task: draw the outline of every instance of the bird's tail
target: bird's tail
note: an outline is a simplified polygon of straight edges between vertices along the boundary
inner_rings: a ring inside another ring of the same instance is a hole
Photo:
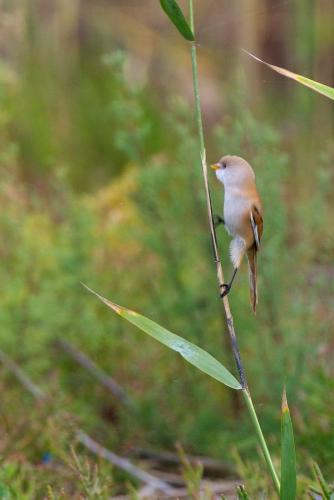
[[[250,301],[254,314],[256,313],[256,306],[258,301],[257,284],[257,251],[254,245],[252,248],[247,251],[248,263],[249,276],[250,294]]]

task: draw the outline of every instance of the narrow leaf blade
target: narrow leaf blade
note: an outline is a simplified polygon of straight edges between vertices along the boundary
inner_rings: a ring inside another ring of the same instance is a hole
[[[262,63],[276,72],[296,81],[327,97],[334,100],[334,88],[328,86],[319,82],[310,79],[301,75],[292,72],[288,70],[268,63],[262,60],[248,51],[244,51],[250,56],[257,61]]]
[[[296,476],[296,463],[295,448],[293,430],[285,389],[283,390],[282,404],[281,429],[281,481],[280,500],[294,500],[296,497],[296,489],[297,485]]]
[[[237,488],[238,500],[249,500],[249,497],[243,485],[239,485]]]
[[[322,492],[325,500],[331,500],[331,493],[329,485],[327,484],[319,467],[316,462],[313,462],[313,468],[315,476],[318,482]]]
[[[95,295],[105,304],[115,312],[146,333],[171,349],[179,353],[185,360],[213,378],[226,385],[234,389],[238,390],[242,389],[241,385],[235,377],[217,360],[207,352],[194,344],[171,332],[144,316],[124,307],[118,305],[112,302],[98,294],[85,285],[84,285],[89,291]]]
[[[162,8],[175,26],[184,38],[189,41],[194,41],[194,35],[181,9],[178,4],[175,0],[159,0]]]

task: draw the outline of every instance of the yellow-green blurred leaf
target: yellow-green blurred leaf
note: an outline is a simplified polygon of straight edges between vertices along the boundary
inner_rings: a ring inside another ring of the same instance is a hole
[[[101,296],[85,285],[88,290],[94,294],[104,303],[118,314],[133,324],[146,333],[171,349],[177,352],[191,364],[220,382],[234,389],[240,390],[242,387],[236,378],[217,360],[207,352],[194,344],[171,332],[144,316],[124,307],[118,305]]]
[[[257,61],[262,63],[278,73],[283,75],[298,82],[327,97],[334,100],[334,88],[330,87],[326,85],[310,79],[301,75],[294,73],[286,69],[267,63],[251,53],[247,51],[244,51],[249,55]]]

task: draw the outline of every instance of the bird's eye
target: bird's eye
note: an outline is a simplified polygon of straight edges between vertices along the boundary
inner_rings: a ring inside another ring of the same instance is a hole
[[[227,165],[225,164],[227,163],[222,163],[222,168],[225,169]]]

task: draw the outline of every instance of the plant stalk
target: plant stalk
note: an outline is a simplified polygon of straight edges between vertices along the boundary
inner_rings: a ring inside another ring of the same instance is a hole
[[[215,262],[219,291],[225,282],[223,272],[222,265],[219,254],[216,232],[213,220],[212,205],[208,181],[207,165],[204,134],[199,90],[196,41],[191,43],[191,50],[192,70],[196,119],[198,131],[202,169],[206,196],[209,223],[213,254]],[[228,297],[225,295],[222,299],[232,348],[235,361],[240,378],[243,396],[253,424],[255,428],[263,454],[275,487],[278,494],[280,493],[280,483],[272,461],[270,455],[266,442],[261,429],[249,391],[245,372],[242,362],[238,345],[231,312],[229,304]],[[193,0],[189,0],[190,28],[195,35]]]
[[[220,291],[225,282],[221,262],[219,255],[216,232],[213,220],[212,205],[210,192],[208,183],[208,179],[205,144],[202,117],[199,91],[198,74],[196,47],[196,42],[192,42],[191,49],[192,68],[196,118],[200,147],[200,152],[207,205],[209,223],[214,260],[216,265],[216,270],[219,288]],[[233,318],[230,309],[227,294],[222,300],[224,307],[227,324],[233,352],[242,387],[247,389],[247,381],[239,350],[233,322]],[[194,22],[193,1],[189,0],[190,23],[193,34],[194,32]]]
[[[257,416],[250,393],[248,389],[243,389],[242,391],[244,399],[257,435],[267,465],[278,495],[280,494],[280,483],[268,449],[260,424],[258,420]]]

